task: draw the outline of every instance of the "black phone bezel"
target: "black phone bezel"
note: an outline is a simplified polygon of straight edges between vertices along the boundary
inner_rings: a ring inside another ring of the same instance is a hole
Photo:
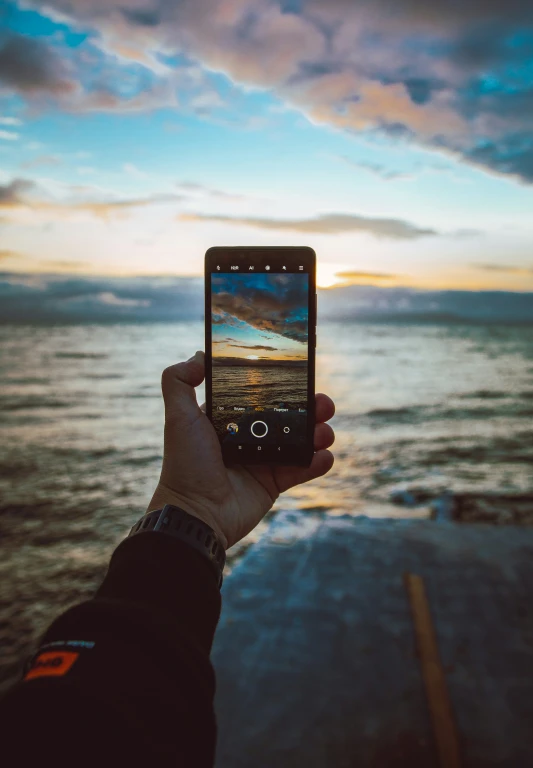
[[[218,247],[208,248],[205,257],[204,286],[205,298],[205,374],[206,414],[212,422],[212,337],[211,314],[211,276],[216,265],[222,265],[222,271],[228,271],[231,264],[249,263],[251,259],[260,266],[269,262],[280,264],[284,261],[289,265],[302,264],[308,276],[308,306],[309,328],[308,351],[308,393],[307,428],[305,445],[301,447],[290,445],[281,448],[263,446],[261,451],[241,449],[220,442],[224,463],[228,466],[234,465],[269,464],[292,466],[309,466],[314,455],[315,403],[316,330],[317,319],[316,306],[316,255],[314,250],[308,246],[294,247]]]

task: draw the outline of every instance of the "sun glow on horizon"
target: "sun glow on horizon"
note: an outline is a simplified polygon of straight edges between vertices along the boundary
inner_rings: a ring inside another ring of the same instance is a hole
[[[332,287],[337,283],[342,282],[336,277],[336,273],[344,269],[350,268],[345,264],[323,262],[317,261],[317,273],[316,275],[317,287],[322,288],[328,288]]]
[[[320,262],[317,265],[317,287],[326,289],[346,286],[352,284],[357,284],[390,285],[399,283],[395,275],[381,274],[363,269],[359,270],[348,264]]]
[[[258,360],[259,358],[259,356],[255,355],[249,355],[248,354],[247,359],[254,360]]]

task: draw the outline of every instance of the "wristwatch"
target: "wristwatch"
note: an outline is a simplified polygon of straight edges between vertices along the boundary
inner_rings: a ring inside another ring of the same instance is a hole
[[[225,549],[213,529],[201,520],[191,515],[179,507],[168,504],[161,509],[151,511],[143,516],[131,529],[129,536],[147,532],[159,532],[168,534],[185,542],[208,559],[220,589],[223,579],[223,570],[226,560]]]

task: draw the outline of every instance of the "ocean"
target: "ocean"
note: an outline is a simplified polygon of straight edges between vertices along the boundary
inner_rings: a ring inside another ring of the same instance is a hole
[[[2,439],[0,447],[0,680],[5,686],[17,676],[21,660],[32,650],[34,639],[59,610],[90,596],[104,574],[110,553],[144,511],[158,478],[162,448],[163,410],[159,379],[163,368],[203,348],[203,325],[199,322],[5,326],[0,329]],[[319,325],[317,356],[317,391],[326,392],[336,400],[334,468],[326,477],[286,493],[274,508],[297,508],[315,512],[383,517],[426,517],[436,515],[501,524],[533,522],[533,338],[530,326],[329,323]],[[269,526],[270,517],[230,554],[230,563]]]
[[[217,404],[229,407],[234,405],[259,406],[270,408],[278,406],[282,403],[284,407],[291,409],[307,406],[307,368],[303,366],[283,366],[275,365],[262,367],[251,365],[231,365],[229,366],[213,366],[213,396]]]
[[[308,383],[307,367],[303,365],[290,366],[286,365],[258,366],[248,364],[244,365],[213,365],[213,399],[214,407],[212,415],[214,425],[218,433],[224,433],[228,421],[240,423],[242,414],[234,413],[234,407],[260,407],[270,410],[276,407],[282,407],[294,412],[300,409],[307,409]],[[302,425],[306,424],[304,415]]]

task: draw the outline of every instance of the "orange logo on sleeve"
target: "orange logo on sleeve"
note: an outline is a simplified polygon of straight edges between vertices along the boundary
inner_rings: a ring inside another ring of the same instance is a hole
[[[62,676],[68,672],[78,657],[79,653],[64,651],[48,651],[40,654],[35,660],[31,668],[24,678],[25,681],[44,676]]]

